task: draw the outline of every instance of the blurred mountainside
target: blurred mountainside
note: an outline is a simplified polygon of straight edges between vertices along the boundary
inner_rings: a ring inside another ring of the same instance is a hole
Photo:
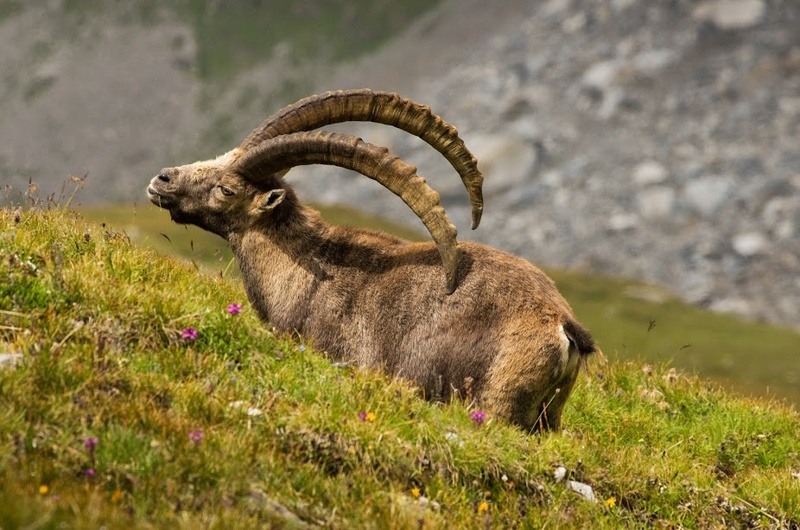
[[[89,188],[82,198],[86,202],[142,200],[142,180],[165,165],[225,151],[272,111],[295,97],[303,96],[337,61],[373,50],[437,1],[351,0],[280,2],[268,1],[224,2],[204,0],[93,2],[86,0],[60,0],[44,2],[0,1],[0,152],[0,172],[19,188],[32,178],[46,194],[58,189],[68,175],[89,175]]]
[[[696,304],[798,327],[800,318],[800,4],[792,0],[549,0],[544,2],[455,0],[436,2],[251,2],[234,7],[220,2],[186,0],[169,7],[146,0],[100,9],[80,0],[33,4],[0,0],[0,176],[19,190],[32,178],[46,192],[57,191],[68,174],[90,174],[81,202],[143,201],[144,183],[162,167],[213,156],[232,147],[270,113],[286,103],[315,91],[366,86],[395,91],[422,102],[457,127],[485,170],[486,214],[479,230],[468,232],[468,204],[459,179],[435,152],[417,140],[383,127],[357,125],[346,128],[416,164],[437,190],[463,238],[486,242],[545,265],[570,267],[655,281]],[[404,205],[369,180],[328,168],[310,167],[293,170],[290,177],[305,199],[348,204],[407,223],[417,222]]]

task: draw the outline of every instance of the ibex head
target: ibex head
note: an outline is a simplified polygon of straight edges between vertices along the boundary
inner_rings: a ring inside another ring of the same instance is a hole
[[[152,203],[169,210],[173,221],[197,225],[225,237],[259,223],[289,217],[297,201],[290,187],[281,179],[293,166],[309,164],[335,165],[356,171],[375,180],[400,197],[424,223],[436,243],[444,264],[448,295],[455,290],[456,272],[459,255],[455,229],[441,206],[438,194],[416,173],[416,169],[388,153],[387,149],[371,145],[353,136],[321,132],[307,132],[322,126],[345,121],[369,121],[391,125],[419,136],[444,155],[459,173],[469,194],[472,207],[473,228],[477,228],[483,208],[481,190],[483,178],[477,168],[477,162],[465,147],[456,129],[431,113],[429,108],[401,98],[395,94],[356,90],[332,92],[307,98],[284,108],[266,120],[245,139],[240,146],[215,159],[167,169],[152,179],[147,191]]]
[[[226,237],[229,231],[239,228],[238,224],[246,221],[247,216],[243,215],[256,198],[256,190],[251,183],[239,176],[228,171],[231,165],[241,154],[241,150],[235,149],[215,159],[164,169],[153,179],[147,190],[148,196],[153,203],[169,211],[173,221],[184,224],[192,224]]]

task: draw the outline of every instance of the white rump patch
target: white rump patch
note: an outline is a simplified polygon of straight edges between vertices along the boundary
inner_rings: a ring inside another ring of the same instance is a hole
[[[568,367],[569,357],[570,341],[564,329],[563,325],[559,325],[558,329],[559,331],[559,336],[561,340],[561,367],[563,371]]]

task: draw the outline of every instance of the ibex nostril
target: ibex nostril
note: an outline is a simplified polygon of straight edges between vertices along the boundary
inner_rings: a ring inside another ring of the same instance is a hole
[[[171,180],[169,176],[168,175],[164,173],[160,173],[157,177],[160,181],[167,183]]]

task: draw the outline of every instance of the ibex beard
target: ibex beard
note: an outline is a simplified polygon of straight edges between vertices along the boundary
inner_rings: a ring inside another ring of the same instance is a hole
[[[479,224],[483,206],[481,187],[483,178],[455,128],[422,106],[393,94],[364,90],[331,92],[307,98],[278,111],[259,126],[238,147],[216,159],[162,170],[151,182],[147,191],[151,202],[169,211],[173,221],[195,225],[226,238],[237,260],[249,300],[262,319],[280,331],[302,334],[336,359],[402,376],[415,382],[429,400],[447,400],[456,396],[471,399],[492,417],[512,422],[526,429],[559,429],[563,408],[588,355],[602,354],[587,331],[576,322],[570,307],[547,275],[525,260],[484,245],[457,242],[455,229],[441,206],[438,195],[413,168],[381,148],[347,135],[308,131],[342,121],[370,121],[392,125],[422,138],[446,157],[461,176],[472,204],[473,228]],[[326,225],[317,212],[301,203],[283,175],[292,167],[305,164],[327,164],[348,168],[372,178],[400,197],[425,224],[434,242],[413,243],[375,231]]]

